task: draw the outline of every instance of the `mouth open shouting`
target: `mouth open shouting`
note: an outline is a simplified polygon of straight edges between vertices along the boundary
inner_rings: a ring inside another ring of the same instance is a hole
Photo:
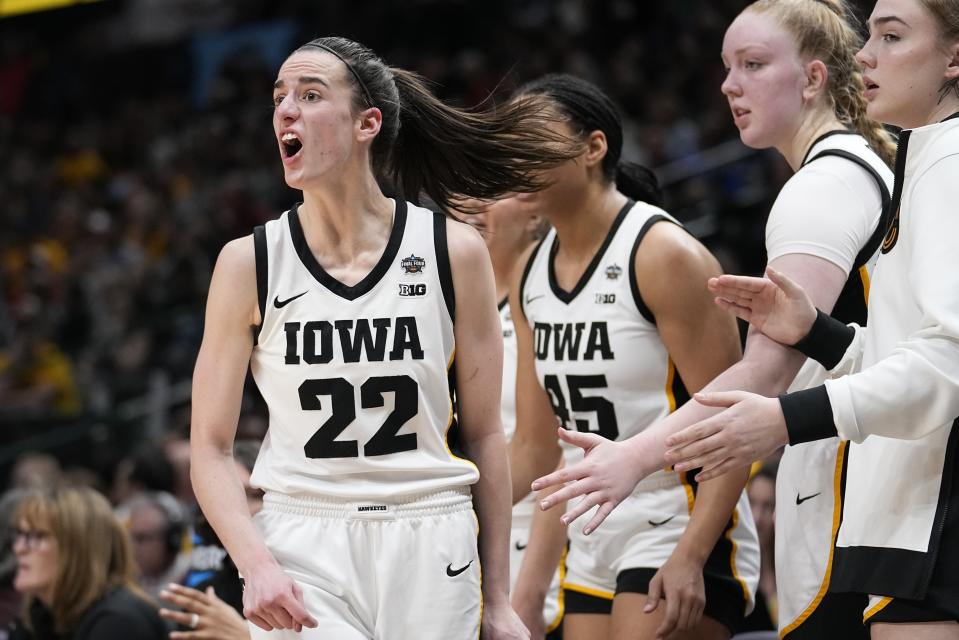
[[[303,145],[299,137],[295,132],[287,131],[281,135],[280,140],[284,163],[291,161],[298,157],[302,151]]]

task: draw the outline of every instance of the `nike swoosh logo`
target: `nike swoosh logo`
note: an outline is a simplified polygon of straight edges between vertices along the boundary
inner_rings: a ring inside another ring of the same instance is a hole
[[[545,294],[540,294],[540,295],[529,297],[531,296],[527,296],[525,299],[525,304],[530,304],[531,302],[543,297],[545,297]]]
[[[274,300],[274,305],[277,309],[281,308],[285,306],[291,302],[308,293],[308,291],[304,291],[304,292],[282,301],[277,296]]]
[[[517,551],[521,551],[527,548],[528,544],[522,544],[517,540],[515,543],[515,548]]]
[[[447,566],[446,570],[446,574],[450,577],[456,577],[462,573],[472,564],[472,560],[464,566],[458,569],[453,569],[451,563]]]
[[[806,501],[815,497],[821,494],[821,491],[816,493],[805,497],[801,497],[797,492],[796,505],[799,505]]]
[[[674,518],[675,518],[675,515],[674,515],[661,521],[657,522],[656,522],[652,520],[648,520],[649,525],[656,527],[666,524]]]

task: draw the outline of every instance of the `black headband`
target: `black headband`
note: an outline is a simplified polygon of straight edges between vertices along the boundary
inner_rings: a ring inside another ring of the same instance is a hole
[[[312,47],[319,48],[335,56],[346,66],[360,86],[367,103],[370,108],[375,106],[370,93],[365,84],[360,76],[350,63],[339,53],[326,45],[314,42],[310,42],[303,46],[308,47]]]

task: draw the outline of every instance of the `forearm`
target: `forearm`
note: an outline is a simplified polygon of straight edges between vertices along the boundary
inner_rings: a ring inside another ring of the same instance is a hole
[[[492,604],[507,600],[509,588],[509,541],[511,517],[510,472],[507,460],[505,437],[500,429],[464,442],[467,457],[479,468],[480,480],[472,487],[474,507],[480,524],[478,547],[483,573],[482,588],[485,602]]]
[[[555,469],[561,460],[562,452],[553,434],[543,440],[549,441],[549,445],[537,447],[535,441],[524,431],[518,429],[508,447],[512,494],[512,505],[525,498],[531,491],[530,486],[533,481]]]
[[[787,389],[806,360],[805,356],[792,349],[776,343],[763,336],[750,336],[744,358],[721,373],[703,388],[703,392],[738,390],[748,391],[770,397],[778,395]],[[720,407],[707,407],[691,399],[665,418],[627,441],[636,453],[637,464],[645,464],[644,477],[667,465],[664,459],[666,449],[665,440],[668,436],[722,411]]]
[[[567,527],[559,520],[566,509],[566,503],[560,503],[545,512],[538,508],[538,502],[558,488],[554,487],[540,492],[536,495],[537,505],[534,511],[529,533],[527,546],[512,595],[514,605],[521,602],[542,608],[545,599],[567,543]]]
[[[727,525],[745,486],[749,475],[748,466],[725,473],[720,477],[704,482],[699,485],[693,510],[690,520],[673,554],[682,554],[702,565],[706,560]]]
[[[253,525],[242,484],[236,472],[236,467],[229,447],[221,448],[211,444],[194,442],[191,446],[191,475],[194,491],[201,509],[237,566],[241,575],[250,575],[255,567],[276,562]]]
[[[942,335],[939,329],[929,329],[924,337],[912,336],[902,343],[887,357],[861,372],[833,380],[815,388],[781,396],[780,403],[791,444],[836,436],[860,443],[870,435],[910,440],[921,438],[952,424],[959,412],[959,348],[951,337]]]

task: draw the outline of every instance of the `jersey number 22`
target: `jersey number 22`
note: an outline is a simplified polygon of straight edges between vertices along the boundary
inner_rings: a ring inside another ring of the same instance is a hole
[[[306,379],[298,389],[302,410],[322,410],[320,396],[330,396],[332,414],[306,443],[304,449],[307,458],[359,458],[359,443],[355,440],[339,440],[335,439],[356,419],[355,386],[344,378]],[[403,425],[418,413],[418,385],[410,376],[369,377],[360,387],[360,409],[378,408],[384,406],[384,393],[394,393],[394,408],[382,425],[363,446],[364,456],[377,456],[417,449],[417,437],[415,433],[398,434]]]

